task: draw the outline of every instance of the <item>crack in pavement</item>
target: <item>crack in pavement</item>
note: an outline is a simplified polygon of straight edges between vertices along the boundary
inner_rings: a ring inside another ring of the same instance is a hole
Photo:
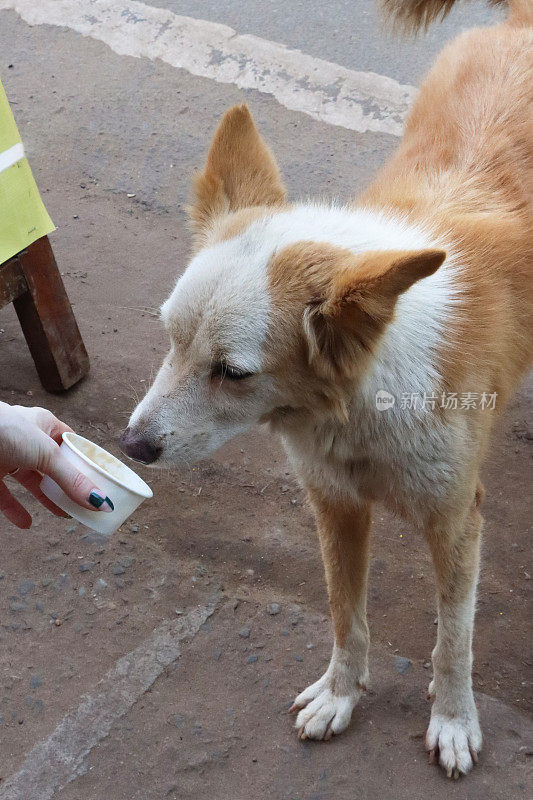
[[[77,708],[66,714],[48,738],[37,743],[28,754],[20,770],[8,778],[0,790],[0,800],[50,800],[56,792],[83,773],[83,761],[89,753],[109,732],[114,723],[124,715],[154,683],[164,670],[179,657],[182,641],[193,637],[216,609],[219,597],[218,589],[205,605],[198,606],[176,620],[165,620],[137,647],[119,659],[96,685],[91,693],[83,696]]]

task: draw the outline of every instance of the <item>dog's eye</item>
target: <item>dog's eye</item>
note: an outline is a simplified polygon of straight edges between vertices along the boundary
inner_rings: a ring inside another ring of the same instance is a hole
[[[220,378],[221,380],[226,378],[233,381],[243,380],[251,376],[253,373],[233,366],[222,361],[215,364],[212,368],[212,377]]]

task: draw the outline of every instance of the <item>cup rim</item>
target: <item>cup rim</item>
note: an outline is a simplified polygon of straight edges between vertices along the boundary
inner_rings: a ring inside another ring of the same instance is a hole
[[[105,476],[105,478],[129,492],[145,499],[149,499],[153,497],[153,492],[146,482],[139,476],[132,469],[102,447],[77,433],[71,431],[67,431],[62,434],[62,441],[93,469]],[[144,492],[136,489],[117,478],[102,467],[93,461],[78,448],[72,440],[73,437],[88,443],[112,458],[135,477],[145,488]]]

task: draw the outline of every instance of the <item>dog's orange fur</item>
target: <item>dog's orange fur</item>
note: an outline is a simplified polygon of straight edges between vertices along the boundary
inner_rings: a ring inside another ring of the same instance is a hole
[[[396,21],[405,29],[409,31],[417,31],[420,27],[427,28],[430,23],[438,18],[444,18],[451,10],[457,0],[381,0],[381,4],[387,16]],[[506,3],[508,0],[487,0],[494,5]],[[522,5],[530,1],[522,0]]]
[[[350,635],[354,632],[353,616],[357,616],[358,624],[355,629],[361,640],[359,650],[365,654],[369,643],[369,635],[366,616],[367,585],[369,561],[369,542],[371,519],[371,504],[356,505],[345,501],[334,503],[318,489],[312,489],[310,493],[310,499],[315,509],[319,536],[326,577],[330,606],[335,609],[333,616],[336,643],[342,648],[346,648]],[[364,676],[366,664],[360,663],[358,671]],[[363,681],[359,681],[362,688],[366,688]]]
[[[189,210],[196,234],[195,243],[197,248],[204,246],[210,241],[208,237],[214,220],[230,213],[259,206],[281,206],[285,201],[286,191],[276,162],[269,149],[259,135],[247,107],[243,105],[233,107],[225,115],[214,137],[204,170],[196,175],[194,181],[195,202]],[[250,225],[250,211],[244,217]],[[238,230],[229,222],[230,231]]]
[[[533,228],[530,209],[533,192],[533,107],[532,28],[525,25],[527,18],[533,25],[533,2],[522,0],[514,3],[510,20],[493,28],[468,31],[447,47],[425,81],[409,117],[401,146],[361,200],[377,208],[396,208],[408,214],[413,221],[429,221],[432,231],[451,232],[463,258],[462,280],[466,293],[441,359],[446,388],[459,392],[475,386],[497,394],[503,405],[533,356]]]
[[[533,127],[531,54],[533,45],[533,12],[530,0],[513,0],[509,20],[493,28],[467,32],[446,48],[420,90],[398,151],[357,204],[398,213],[432,231],[458,254],[460,293],[436,359],[443,391],[498,393],[497,409],[464,413],[464,435],[470,438],[474,455],[444,499],[419,512],[438,575],[439,637],[434,654],[437,733],[428,734],[428,749],[438,749],[441,719],[457,721],[462,713],[455,686],[469,686],[472,621],[467,618],[475,590],[482,518],[479,509],[484,492],[477,476],[493,422],[533,357],[533,233],[531,216]],[[446,255],[439,250],[416,253],[375,252],[359,256],[328,244],[302,242],[279,251],[268,268],[275,323],[270,334],[265,370],[292,392],[295,407],[335,412],[339,419],[347,418],[347,392],[355,371],[364,368],[393,313],[398,294],[439,267]],[[273,157],[259,135],[245,106],[232,108],[223,119],[212,145],[205,169],[195,180],[196,201],[192,211],[199,246],[236,235],[269,211],[287,208],[283,184]],[[324,494],[321,487],[308,483],[309,496],[316,511],[337,643],[351,653],[349,666],[358,684],[365,682],[368,635],[365,611],[371,493],[380,477],[365,457],[354,455],[353,469],[357,470],[364,499],[358,504]],[[448,10],[453,1],[389,0],[386,4],[415,27]],[[396,510],[413,518],[412,498],[388,495],[384,496]],[[330,680],[332,694],[347,694],[346,670]],[[458,761],[443,763],[450,774],[469,769]],[[473,733],[469,742],[474,757],[481,741]],[[284,408],[269,417],[284,423]],[[470,720],[477,718],[469,705]]]
[[[275,255],[269,267],[270,290],[274,301],[272,312],[276,319],[271,335],[272,341],[267,353],[266,367],[279,383],[290,390],[295,406],[331,410],[341,419],[346,417],[346,403],[349,387],[357,375],[362,375],[393,313],[397,295],[406,290],[417,280],[434,272],[446,257],[443,251],[403,252],[386,251],[368,252],[357,257],[351,252],[327,243],[301,242],[285,248]],[[308,335],[302,336],[302,318]],[[301,354],[295,365],[294,352]]]

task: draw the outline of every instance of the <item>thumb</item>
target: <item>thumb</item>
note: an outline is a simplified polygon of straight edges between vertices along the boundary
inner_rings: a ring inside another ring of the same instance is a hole
[[[56,448],[47,466],[46,472],[61,488],[69,498],[79,505],[87,509],[108,512],[114,511],[114,506],[110,498],[106,496],[105,492],[94,486],[93,481],[77,470],[63,454],[59,447]]]

